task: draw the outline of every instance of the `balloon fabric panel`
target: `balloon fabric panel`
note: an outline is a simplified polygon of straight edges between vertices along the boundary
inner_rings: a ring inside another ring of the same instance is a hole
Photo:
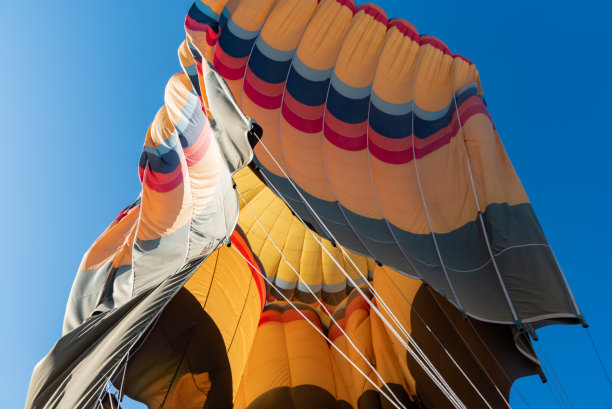
[[[517,324],[559,319],[579,322],[582,318],[489,116],[475,64],[451,51],[436,37],[421,35],[407,20],[387,18],[383,10],[369,3],[357,7],[350,1],[323,0],[319,3],[284,0],[274,2],[230,1],[219,15],[212,64],[227,81],[242,111],[262,124],[266,135],[255,147],[255,163],[267,184],[318,234],[353,251],[430,284],[467,315],[490,322]],[[196,41],[190,44],[203,57],[210,44]],[[554,282],[552,290],[544,282]]]

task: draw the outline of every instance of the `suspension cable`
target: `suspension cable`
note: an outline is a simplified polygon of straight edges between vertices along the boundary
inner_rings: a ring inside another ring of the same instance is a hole
[[[439,373],[435,367],[410,336],[404,329],[410,342],[414,345],[417,352],[431,368],[431,370],[427,369],[424,363],[414,353],[402,337],[398,334],[396,329],[390,324],[377,307],[363,292],[356,283],[333,256],[320,240],[306,225],[302,218],[294,211],[295,216],[301,221],[312,236],[358,292],[364,297],[370,306],[403,346],[407,350],[438,386],[443,391],[449,392],[447,396],[452,403],[460,407],[464,407],[464,405]],[[325,228],[330,236],[335,240],[334,236],[325,224],[315,212],[294,183],[287,175],[260,138],[260,143],[280,169],[297,192],[321,225]],[[280,193],[264,172],[261,172],[262,177],[266,180],[267,184],[272,190],[276,191],[277,196],[282,197]],[[359,272],[359,269],[345,251],[342,246],[338,246],[342,252],[356,271]],[[375,290],[366,279],[366,283],[375,294]],[[392,312],[389,315],[399,322]],[[379,301],[385,305],[384,301],[381,297]],[[435,372],[436,376],[431,375],[431,371]],[[399,324],[400,329],[404,327]],[[288,207],[292,207],[287,203]]]
[[[480,395],[480,393],[476,387],[472,383],[463,371],[439,338],[427,324],[425,320],[416,309],[413,304],[399,288],[394,280],[389,275],[385,269],[382,269],[384,273],[407,303],[408,303],[419,319],[452,361],[463,374],[470,383]],[[456,329],[457,333],[470,352],[472,356],[476,361],[483,372],[485,373],[489,380],[508,408],[512,409],[508,401],[491,377],[478,357],[462,334]],[[452,323],[452,322],[445,309],[443,309],[436,297],[432,297],[448,321]],[[507,374],[506,377],[510,380]],[[484,402],[488,405],[487,401]]]
[[[337,346],[327,337],[321,329],[306,317],[304,313],[287,297],[274,284],[264,273],[260,271],[259,267],[254,265],[238,250],[233,246],[230,247],[243,258],[250,266],[254,270],[273,288],[276,289],[281,296],[295,311],[299,313],[302,318],[311,325],[313,329],[323,337],[328,343],[330,345],[348,361],[364,378],[368,382],[397,409],[407,409],[400,400],[396,396],[397,403],[378,386],[373,380],[369,378],[361,368],[353,361]],[[366,363],[371,367],[376,374],[380,377],[380,374],[372,366],[368,359],[364,358]],[[386,384],[381,376],[381,380],[385,386]],[[360,352],[356,347],[355,347],[359,353]]]
[[[380,380],[386,385],[386,384],[382,378],[368,360],[354,343],[350,337],[345,331],[341,325],[337,323],[337,322],[327,307],[304,280],[296,269],[287,258],[270,234],[265,228],[259,219],[243,196],[240,190],[236,189],[240,197],[249,211],[253,216],[270,241],[277,250],[283,259],[296,275],[299,281],[304,285],[307,290],[330,318],[338,327],[340,330],[346,337],[348,341],[375,373]],[[387,387],[390,393],[399,401],[399,400],[388,386]]]
[[[585,328],[585,329],[596,356],[604,373],[608,383],[611,388],[612,388],[612,381],[610,377],[609,373],[602,359],[598,349],[596,345],[588,327]]]
[[[237,191],[241,199],[264,233],[281,255],[281,256],[294,272],[298,278],[298,280],[302,283],[330,317],[332,317],[325,305],[321,302],[319,298],[310,288],[295,268],[291,264],[284,255],[282,251],[271,236],[270,232],[268,232],[241,193],[237,188]],[[487,401],[478,389],[452,356],[439,339],[427,325],[422,317],[400,291],[402,295],[409,303],[419,318],[425,325],[427,329],[434,337],[437,342],[444,350],[453,363],[484,402],[486,406],[492,409],[491,405]],[[510,408],[510,406],[506,399],[497,387],[486,371],[482,368],[502,398],[508,408]],[[387,272],[383,270],[393,284],[397,287],[394,281],[388,276]],[[374,293],[378,300],[382,298],[379,293]],[[445,315],[445,317],[447,312],[443,311]],[[473,356],[474,354],[470,347]],[[385,304],[384,304],[387,308],[389,307]]]
[[[559,386],[560,390],[560,396],[563,401],[563,396],[567,400],[568,406],[573,409],[573,405],[562,383],[550,361],[547,356],[541,344],[537,343],[539,349],[545,361],[553,374],[553,376]],[[553,384],[554,386],[554,381]]]

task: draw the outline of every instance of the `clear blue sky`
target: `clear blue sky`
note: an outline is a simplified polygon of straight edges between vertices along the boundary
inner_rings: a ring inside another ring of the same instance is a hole
[[[180,68],[175,52],[184,35],[182,23],[191,1],[77,1],[29,2],[0,0],[0,131],[3,165],[1,212],[3,216],[0,247],[3,261],[2,276],[0,359],[1,409],[22,408],[32,368],[59,338],[66,299],[82,254],[123,207],[138,195],[137,163],[147,127],[162,102],[166,80]],[[405,17],[422,33],[440,37],[452,50],[470,58],[479,68],[488,106],[509,154],[586,318],[608,368],[612,369],[612,337],[609,293],[612,283],[608,244],[612,227],[609,210],[612,197],[611,140],[609,101],[612,90],[610,53],[612,2],[526,1],[377,1],[391,17]],[[541,330],[539,345],[544,349],[575,408],[612,408],[612,389],[608,386],[582,327],[557,327]],[[514,384],[532,408],[558,408],[548,387],[532,376]],[[512,408],[526,408],[514,389],[511,398]]]

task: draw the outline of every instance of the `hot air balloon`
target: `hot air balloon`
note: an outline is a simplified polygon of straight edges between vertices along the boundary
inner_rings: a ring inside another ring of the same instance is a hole
[[[513,380],[542,371],[527,334],[545,324],[585,322],[489,117],[475,64],[451,52],[439,39],[421,35],[404,19],[388,19],[384,11],[371,3],[357,7],[352,0],[196,0],[185,18],[186,39],[178,49],[183,72],[172,77],[166,89],[165,102],[148,131],[139,167],[143,190],[137,201],[125,209],[86,253],[75,280],[66,311],[63,336],[33,372],[26,408],[117,407],[124,394],[153,408],[229,407],[257,409],[281,407],[398,408],[505,407]],[[119,390],[116,398],[102,391],[111,382]]]

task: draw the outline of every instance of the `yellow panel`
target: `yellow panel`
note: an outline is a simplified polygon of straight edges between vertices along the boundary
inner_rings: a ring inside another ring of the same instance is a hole
[[[268,322],[258,328],[237,394],[234,407],[238,409],[246,407],[255,399],[266,391],[283,386],[291,386],[291,380],[289,372],[289,362],[287,358],[287,344],[285,340],[283,322]]]
[[[328,69],[335,65],[339,50],[353,17],[353,15],[349,8],[342,6],[337,0],[322,0],[314,15],[308,24],[297,51],[298,58],[306,65],[316,70],[321,70]]]
[[[312,15],[318,4],[317,0],[278,0],[271,11],[262,29],[260,36],[267,44],[277,50],[288,51],[296,49],[306,26],[309,22]]]
[[[340,247],[335,247],[328,241],[315,233],[314,237],[300,221],[294,216],[284,202],[280,199],[256,177],[251,169],[245,168],[237,173],[235,177],[237,188],[249,206],[247,207],[241,198],[241,209],[238,224],[244,229],[253,250],[258,256],[264,267],[267,275],[271,277],[277,276],[287,282],[297,284],[297,277],[289,265],[284,261],[274,243],[282,250],[292,265],[309,285],[328,284],[346,284],[346,277],[338,266],[317,241],[322,242],[324,247],[353,279],[368,277],[368,273],[373,270],[374,261],[344,249],[348,257],[343,255]],[[258,218],[264,228],[257,223]],[[358,272],[354,268],[353,263],[357,266]],[[334,291],[343,291],[343,287]],[[269,239],[266,231],[271,235]]]
[[[414,72],[417,55],[420,47],[418,44],[402,34],[397,28],[394,27],[388,31],[376,71],[373,84],[373,91],[385,101],[395,104],[402,104],[411,101],[414,81]]]
[[[261,304],[260,296],[249,266],[235,250],[227,247],[221,247],[208,258],[184,286],[189,291],[193,294],[216,324],[222,336],[225,343],[232,374],[233,389],[235,398],[238,387],[255,334],[260,314]]]

